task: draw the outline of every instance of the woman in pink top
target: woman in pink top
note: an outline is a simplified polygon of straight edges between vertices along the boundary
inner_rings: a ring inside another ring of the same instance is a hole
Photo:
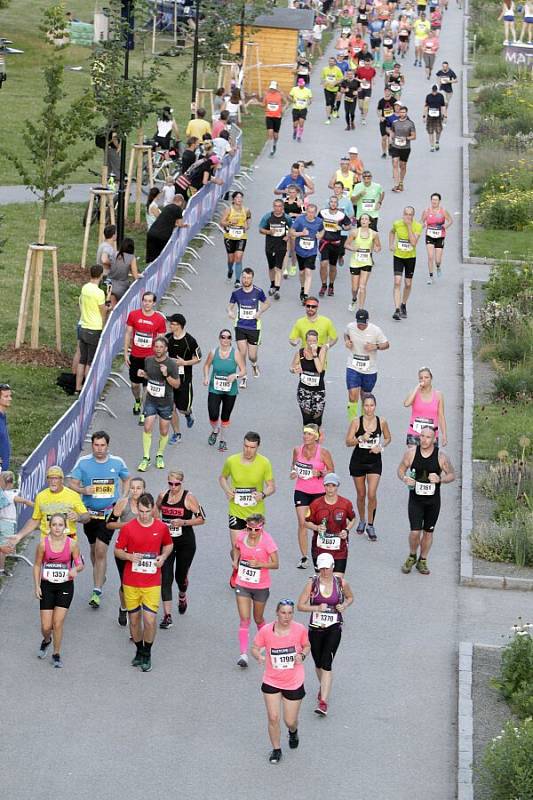
[[[283,599],[277,604],[276,611],[277,617],[275,622],[264,626],[257,633],[252,648],[252,654],[260,664],[265,664],[265,669],[261,690],[263,694],[267,712],[269,736],[273,749],[269,757],[270,764],[278,764],[282,756],[280,722],[282,706],[284,721],[288,729],[289,745],[291,749],[297,748],[299,743],[298,730],[298,715],[302,699],[305,695],[303,662],[310,651],[310,645],[307,630],[302,624],[294,622],[294,601]]]
[[[423,43],[423,58],[426,71],[426,76],[429,81],[431,74],[434,64],[437,52],[440,46],[440,42],[437,31],[431,30],[429,35],[425,39]]]
[[[240,656],[237,664],[244,669],[248,666],[248,646],[252,607],[254,619],[259,632],[264,625],[264,609],[269,596],[271,583],[270,570],[279,568],[278,548],[272,537],[263,529],[264,517],[260,514],[254,514],[246,519],[246,528],[238,532],[234,547],[234,557],[233,566],[236,571],[235,586],[235,595],[240,618],[239,635]]]
[[[418,373],[419,383],[407,397],[404,401],[404,407],[411,407],[411,416],[406,441],[406,445],[416,447],[420,442],[420,433],[423,427],[432,427],[435,431],[436,437],[441,447],[445,447],[447,443],[447,437],[446,422],[444,410],[444,400],[442,392],[433,389],[432,382],[432,372],[428,367],[422,367]]]
[[[453,219],[447,210],[441,207],[441,194],[436,192],[431,195],[430,200],[431,204],[429,208],[425,209],[422,215],[421,220],[426,228],[426,246],[428,258],[428,267],[429,273],[428,280],[428,284],[433,284],[433,277],[434,265],[436,265],[437,273],[437,277],[441,277],[441,271],[443,251],[447,228],[453,224]]]
[[[310,503],[315,499],[324,495],[323,477],[330,472],[334,472],[334,466],[330,452],[319,444],[320,434],[319,427],[315,424],[309,423],[303,427],[303,445],[293,449],[290,479],[296,481],[294,495],[294,502],[298,524],[298,540],[301,552],[301,557],[297,566],[301,569],[307,568],[308,564],[307,552],[308,548],[308,536],[305,521]]]
[[[41,626],[43,638],[37,655],[40,659],[44,659],[53,638],[53,651],[52,662],[54,667],[59,668],[64,667],[60,655],[64,622],[73,597],[74,588],[73,579],[84,567],[78,544],[67,535],[65,516],[58,513],[52,515],[49,522],[50,528],[49,535],[39,541],[37,546],[33,571],[35,596],[40,600],[40,608]]]

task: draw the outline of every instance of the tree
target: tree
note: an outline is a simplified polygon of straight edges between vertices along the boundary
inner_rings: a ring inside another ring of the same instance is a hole
[[[240,37],[240,26],[253,27],[254,20],[261,14],[265,14],[271,11],[273,3],[269,0],[250,0],[246,3],[233,0],[222,2],[218,0],[201,0],[200,10],[203,16],[199,28],[200,37],[199,48],[199,57],[203,59],[206,66],[214,70],[218,69],[219,64],[222,59],[228,59],[230,47]]]

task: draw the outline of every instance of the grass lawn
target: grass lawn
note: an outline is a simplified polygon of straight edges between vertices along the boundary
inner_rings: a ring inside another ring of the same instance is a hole
[[[510,404],[502,403],[491,403],[493,404],[476,405],[474,409],[473,454],[474,459],[497,460],[499,451],[507,450],[511,458],[516,457],[522,453],[519,443],[520,436],[531,434],[532,405],[527,403]]]
[[[495,229],[479,229],[471,231],[470,252],[472,256],[481,256],[504,260],[526,260],[531,259],[533,248],[531,231],[506,231]]]

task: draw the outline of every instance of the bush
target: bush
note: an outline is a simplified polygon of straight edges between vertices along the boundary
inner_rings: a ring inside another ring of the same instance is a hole
[[[519,510],[509,521],[482,527],[470,536],[472,556],[494,563],[511,563],[521,567],[528,567],[533,566],[533,513],[527,508]]]
[[[533,721],[530,717],[516,724],[512,720],[507,723],[501,733],[487,746],[482,763],[481,774],[482,783],[489,789],[491,800],[533,800],[533,760],[531,756],[533,752]]]
[[[503,697],[509,704],[513,712],[522,719],[533,716],[533,639],[530,632],[533,624],[527,623],[523,624],[520,618],[517,624],[513,626],[513,637],[510,643],[503,649],[500,673],[499,677],[492,680],[492,685],[499,690]]]
[[[533,295],[533,270],[529,264],[513,265],[502,263],[493,266],[485,287],[485,295],[487,300],[502,303],[511,303],[525,314],[530,312]]]
[[[494,382],[493,397],[497,399],[512,401],[523,400],[533,397],[533,372],[531,367],[531,363],[526,363],[515,366],[496,376]]]
[[[475,532],[470,536],[471,548],[471,553],[475,557],[491,563],[514,563],[514,551],[513,544],[509,537],[504,535],[499,528],[488,531],[484,526],[479,532]]]
[[[483,192],[482,197],[474,210],[474,218],[477,223],[485,227],[490,228],[521,231],[530,228],[533,217],[533,190],[519,191],[514,189],[507,193]]]

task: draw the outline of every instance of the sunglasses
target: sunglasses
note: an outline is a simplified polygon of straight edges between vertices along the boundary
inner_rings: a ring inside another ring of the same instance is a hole
[[[281,599],[278,604],[279,605],[287,605],[293,607],[295,606],[295,602],[293,600],[289,599]]]
[[[226,340],[231,340],[232,337],[229,335],[222,335],[218,338]]]
[[[308,309],[317,309],[318,307],[318,305],[311,304],[307,304],[304,306]]]
[[[262,529],[262,524],[258,525],[253,527],[248,525],[246,527],[248,531],[254,531],[252,532],[258,531]]]
[[[174,482],[172,481],[168,481],[168,485],[171,486],[180,486],[182,483],[182,481],[178,481]]]

